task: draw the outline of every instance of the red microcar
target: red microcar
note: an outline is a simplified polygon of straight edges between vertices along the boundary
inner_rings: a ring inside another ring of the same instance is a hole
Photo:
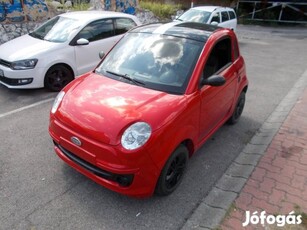
[[[69,165],[94,181],[114,191],[131,196],[140,197],[150,196],[154,193],[161,195],[168,195],[176,189],[182,180],[189,157],[220,127],[226,122],[235,124],[241,115],[245,102],[245,96],[248,85],[244,61],[239,51],[237,38],[232,30],[191,22],[172,22],[165,24],[150,24],[133,29],[125,35],[103,59],[94,71],[83,75],[66,86],[58,95],[51,110],[49,132],[54,142],[56,154]]]

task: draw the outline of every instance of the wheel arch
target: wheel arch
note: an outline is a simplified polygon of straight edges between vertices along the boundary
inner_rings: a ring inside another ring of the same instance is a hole
[[[51,90],[52,91],[59,91],[67,84],[71,81],[75,79],[75,74],[73,69],[69,64],[62,62],[58,62],[60,63],[56,63],[52,64],[49,68],[47,68],[43,78],[43,84],[44,88],[47,88]],[[64,86],[54,88],[54,86],[52,86],[48,83],[50,83],[48,79],[49,78],[48,74],[50,70],[51,72],[53,68],[63,68],[61,69],[65,68],[67,72],[68,71],[71,76],[68,77],[69,81],[66,82]]]
[[[190,139],[186,139],[182,141],[177,147],[181,144],[185,146],[188,150],[189,154],[189,158],[194,154],[195,148],[193,141]]]
[[[161,133],[163,136],[162,140],[159,145],[155,145],[153,152],[159,152],[159,148],[164,150],[164,154],[152,154],[151,156],[153,160],[159,169],[160,170],[162,170],[168,159],[171,155],[180,145],[184,145],[188,150],[189,154],[189,158],[192,156],[195,151],[196,147],[195,142],[195,137],[196,139],[198,133],[196,128],[192,126],[185,126],[187,127],[183,127],[179,130],[174,127],[173,127],[167,130],[172,130],[172,132],[165,132]]]
[[[46,75],[49,70],[55,66],[64,66],[69,69],[75,79],[75,74],[76,76],[75,72],[71,66],[71,65],[68,64],[63,62],[57,62],[59,63],[55,63],[50,66],[46,70],[44,77],[44,79]]]
[[[241,90],[246,93],[248,89],[248,85],[247,85]]]

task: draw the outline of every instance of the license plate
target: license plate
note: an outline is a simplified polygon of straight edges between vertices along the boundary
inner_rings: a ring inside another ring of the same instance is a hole
[[[4,73],[3,70],[0,69],[0,77],[4,77]]]

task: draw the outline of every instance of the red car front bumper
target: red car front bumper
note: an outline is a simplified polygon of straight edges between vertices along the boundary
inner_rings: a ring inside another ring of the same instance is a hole
[[[54,149],[58,156],[69,165],[81,173],[104,187],[122,194],[137,197],[147,197],[152,195],[155,189],[155,186],[160,173],[157,167],[152,160],[146,150],[138,151],[128,153],[122,152],[121,146],[112,146],[99,143],[95,140],[91,140],[75,132],[71,129],[62,124],[55,119],[51,119],[49,128],[49,132],[55,144]],[[75,145],[70,139],[76,136],[82,141],[82,145],[80,146]]]

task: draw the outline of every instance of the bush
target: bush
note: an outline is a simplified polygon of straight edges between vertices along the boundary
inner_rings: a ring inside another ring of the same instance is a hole
[[[85,11],[89,9],[91,5],[88,3],[84,3],[80,2],[82,3],[77,3],[73,4],[72,9],[74,11]]]
[[[178,4],[174,5],[159,3],[151,1],[141,0],[139,2],[139,4],[142,9],[146,9],[151,11],[155,14],[154,15],[162,19],[167,19],[171,18],[171,16],[176,14],[176,11],[181,9],[181,5]]]

